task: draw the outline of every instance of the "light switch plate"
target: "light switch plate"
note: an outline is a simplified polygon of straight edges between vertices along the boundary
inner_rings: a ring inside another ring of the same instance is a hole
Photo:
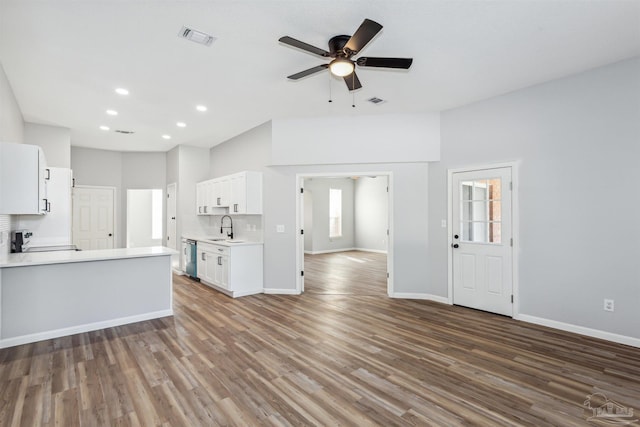
[[[276,232],[280,233],[284,233],[285,231],[285,226],[283,225],[277,225],[276,228]]]
[[[443,228],[447,228],[447,221],[443,219],[442,221],[441,219],[441,227]]]

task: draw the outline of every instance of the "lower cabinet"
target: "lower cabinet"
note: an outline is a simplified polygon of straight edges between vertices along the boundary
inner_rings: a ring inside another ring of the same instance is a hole
[[[198,264],[197,269],[197,275],[201,282],[232,297],[244,296],[263,292],[263,267],[262,244],[232,244],[233,246],[221,245],[199,241],[197,245]]]

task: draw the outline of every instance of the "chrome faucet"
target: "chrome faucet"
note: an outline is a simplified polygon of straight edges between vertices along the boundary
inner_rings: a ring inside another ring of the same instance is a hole
[[[223,233],[223,229],[226,228],[230,229],[230,232],[227,232],[227,237],[231,239],[233,239],[234,234],[233,233],[233,225],[232,218],[228,215],[224,215],[221,219],[220,233]],[[224,220],[225,218],[229,218],[230,226],[224,227]]]

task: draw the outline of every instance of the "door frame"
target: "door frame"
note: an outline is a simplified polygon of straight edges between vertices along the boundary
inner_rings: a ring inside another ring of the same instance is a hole
[[[118,211],[117,188],[113,186],[80,185],[72,185],[72,213],[74,212],[73,201],[74,201],[73,192],[75,188],[84,189],[92,189],[111,190],[113,193],[113,210],[112,214],[113,222],[113,247],[118,249],[119,226],[118,228],[119,222],[118,218],[116,214]],[[72,216],[72,243],[74,239],[73,234],[73,223],[74,219],[72,214]]]
[[[393,229],[393,173],[390,171],[376,171],[372,172],[361,171],[359,172],[310,173],[296,174],[296,186],[295,190],[296,198],[296,272],[296,293],[301,294],[304,289],[304,278],[300,273],[304,268],[304,236],[300,232],[304,227],[304,214],[303,197],[300,189],[304,187],[304,179],[309,178],[344,178],[356,176],[386,176],[388,187],[388,230],[389,232],[387,240],[387,271],[389,276],[387,282],[387,296],[391,298],[394,294],[393,245],[393,238],[394,234]]]
[[[508,162],[489,164],[447,169],[447,246],[448,255],[447,260],[448,295],[447,300],[448,304],[453,305],[453,253],[451,246],[453,243],[453,230],[452,226],[453,222],[453,174],[458,173],[503,168],[511,168],[512,192],[511,191],[512,236],[513,240],[512,259],[512,275],[513,311],[512,318],[518,319],[519,313],[519,284],[518,280],[519,276],[519,213],[519,161]]]
[[[181,251],[181,240],[178,236],[177,223],[178,219],[177,198],[177,182],[173,182],[166,185],[166,193],[167,197],[165,200],[169,199],[169,188],[172,187],[174,188],[174,197],[173,202],[175,206],[175,218],[174,222],[175,234],[175,250]],[[166,202],[164,210],[166,217],[165,222],[165,226],[166,230],[164,238],[164,245],[166,246],[168,235],[169,237],[169,221],[171,221],[168,210],[169,206],[169,202]]]

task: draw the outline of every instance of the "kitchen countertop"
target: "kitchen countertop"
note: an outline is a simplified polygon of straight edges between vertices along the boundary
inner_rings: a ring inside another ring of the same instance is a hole
[[[196,240],[196,241],[230,247],[236,246],[253,245],[262,245],[262,242],[250,241],[241,239],[237,239],[230,240],[226,239],[218,240],[221,238],[209,236],[183,235],[182,236],[183,239]]]
[[[161,246],[153,246],[155,247],[131,248],[105,249],[101,250],[67,251],[38,252],[30,253],[13,253],[9,254],[4,258],[0,258],[0,268],[18,267],[53,264],[83,262],[146,257],[165,256],[179,253],[172,249]]]

